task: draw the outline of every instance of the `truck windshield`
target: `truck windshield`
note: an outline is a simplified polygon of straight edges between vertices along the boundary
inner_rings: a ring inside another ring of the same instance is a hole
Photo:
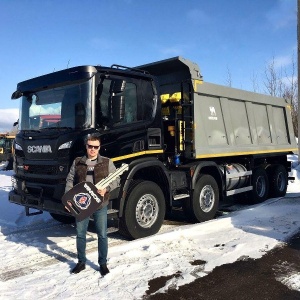
[[[24,95],[21,100],[19,130],[32,130],[72,128],[72,129],[81,128],[87,128],[91,126],[91,102],[92,80],[90,80],[85,82],[36,92]]]

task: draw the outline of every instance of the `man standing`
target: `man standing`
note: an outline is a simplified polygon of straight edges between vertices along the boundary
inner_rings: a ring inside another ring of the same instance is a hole
[[[69,191],[74,185],[84,181],[88,181],[95,184],[115,171],[116,169],[112,161],[108,158],[99,155],[100,145],[100,137],[97,135],[88,135],[85,141],[86,151],[86,155],[82,157],[77,157],[73,162],[66,180],[66,187],[65,192]],[[118,184],[117,179],[106,188],[97,191],[103,197],[104,207],[95,211],[92,216],[93,217],[98,239],[98,262],[100,266],[100,272],[103,277],[109,272],[107,266],[108,241],[107,239],[107,205],[109,201],[109,193],[112,189],[116,188]],[[86,237],[89,221],[89,217],[81,221],[76,221],[76,241],[78,262],[71,272],[72,273],[78,273],[85,269],[86,259]]]

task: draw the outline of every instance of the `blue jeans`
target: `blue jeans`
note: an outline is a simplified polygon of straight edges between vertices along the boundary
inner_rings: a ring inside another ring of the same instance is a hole
[[[99,265],[106,264],[107,262],[108,247],[107,230],[107,205],[101,209],[96,211],[93,215],[94,222],[96,231],[98,238],[98,261]],[[89,217],[79,222],[76,221],[76,226],[77,238],[76,236],[77,254],[78,260],[86,264],[86,238],[87,230],[89,222]]]

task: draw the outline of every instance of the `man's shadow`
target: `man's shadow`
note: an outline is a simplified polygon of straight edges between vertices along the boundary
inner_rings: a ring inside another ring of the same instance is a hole
[[[61,262],[68,264],[70,271],[73,269],[77,262],[76,237],[76,227],[75,223],[69,224],[63,224],[57,221],[49,219],[51,220],[41,223],[41,226],[35,224],[27,226],[18,226],[13,228],[9,227],[1,227],[1,232],[5,240],[10,242],[24,245],[28,247],[34,247],[42,254],[40,260],[38,257],[33,265],[28,256],[30,267],[25,261],[23,266],[18,265],[15,269],[4,270],[0,275],[2,281],[6,281],[10,279],[27,275],[51,265]],[[99,271],[99,266],[97,262],[90,260],[88,255],[98,251],[98,243],[97,234],[92,219],[89,223],[87,234],[87,248],[86,252],[87,256],[87,265],[94,270]],[[120,235],[116,232],[112,233],[108,233],[108,238],[115,240],[120,239]]]

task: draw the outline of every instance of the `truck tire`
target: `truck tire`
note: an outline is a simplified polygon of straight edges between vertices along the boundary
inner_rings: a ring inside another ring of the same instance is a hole
[[[264,168],[260,167],[258,167],[253,171],[252,180],[253,190],[250,192],[249,197],[249,201],[251,204],[255,204],[260,203],[266,200],[268,196],[269,190],[269,182],[267,174]]]
[[[183,208],[188,217],[191,221],[202,222],[207,221],[214,218],[219,206],[219,188],[217,183],[215,179],[210,175],[201,175],[197,181],[196,185],[194,190],[192,199],[185,202]]]
[[[55,220],[64,224],[71,224],[75,222],[75,218],[71,216],[62,215],[54,213],[50,213],[51,217]]]
[[[164,195],[160,187],[156,183],[149,181],[133,181],[128,189],[123,215],[120,220],[120,233],[132,239],[136,239],[152,235],[158,232],[161,227],[165,216],[166,206]]]
[[[271,188],[270,195],[273,197],[281,197],[285,195],[287,190],[288,180],[288,175],[287,171],[283,165],[277,165],[273,170],[272,168],[272,172],[269,177],[270,183],[270,190]]]
[[[6,166],[5,170],[13,170],[13,157],[9,157],[11,158],[8,158],[7,162],[7,166]]]

